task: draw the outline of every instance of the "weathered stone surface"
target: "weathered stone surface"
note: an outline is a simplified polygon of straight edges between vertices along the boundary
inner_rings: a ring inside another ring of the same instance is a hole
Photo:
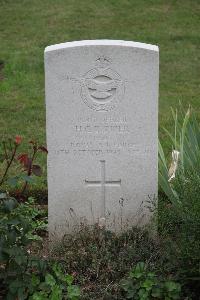
[[[143,203],[157,194],[157,132],[159,61],[158,46],[124,41],[96,40],[94,41],[83,41],[60,44],[47,47],[45,51],[46,95],[48,160],[49,219],[49,229],[52,236],[61,237],[64,233],[72,231],[81,221],[90,224],[106,222],[107,227],[116,230],[132,225],[138,221]],[[144,211],[146,215],[144,221],[148,221],[149,213]]]

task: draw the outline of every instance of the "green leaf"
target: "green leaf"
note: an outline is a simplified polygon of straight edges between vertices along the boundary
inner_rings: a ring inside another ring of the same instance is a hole
[[[51,300],[61,300],[63,299],[62,294],[62,289],[57,285],[56,284],[53,288],[49,298]]]
[[[63,273],[60,265],[59,265],[55,263],[52,268],[56,276],[59,280],[63,281],[67,281],[65,280],[66,278],[66,277]]]
[[[79,287],[75,285],[72,285],[67,287],[67,291],[68,295],[67,295],[69,300],[74,300],[79,299],[81,292],[80,294],[80,290]]]
[[[15,177],[10,178],[7,180],[7,184],[11,186],[12,187],[16,187],[20,178],[19,176],[15,176]]]
[[[163,296],[162,291],[160,287],[153,287],[152,292],[151,293],[152,297],[160,299],[163,299]]]
[[[140,289],[138,293],[139,299],[142,300],[149,300],[149,295],[148,291],[144,289]]]
[[[29,183],[32,183],[34,180],[31,176],[25,175],[21,175],[21,179]]]
[[[27,263],[27,259],[28,259],[25,255],[21,254],[23,255],[16,255],[14,258],[15,262],[20,266]]]
[[[45,277],[45,281],[47,285],[48,284],[50,287],[54,287],[56,284],[56,282],[54,278],[51,274],[47,274]]]
[[[12,225],[17,225],[21,223],[21,221],[18,217],[14,217],[16,218],[13,218],[7,221],[7,224]]]
[[[43,291],[39,291],[41,292],[36,292],[32,295],[31,300],[47,300],[48,299],[48,295]]]
[[[65,280],[68,285],[71,285],[73,281],[73,276],[68,274],[65,276]]]
[[[6,200],[3,202],[3,208],[5,212],[10,212],[15,209],[18,205],[18,204],[17,200],[13,198],[10,198]]]
[[[130,277],[138,279],[142,277],[144,273],[145,269],[146,271],[146,266],[144,262],[139,262],[135,267],[130,273]]]
[[[133,289],[133,283],[132,279],[128,278],[130,279],[122,279],[120,283],[121,286],[124,291],[128,292],[128,291]]]
[[[7,238],[8,242],[12,244],[15,243],[18,236],[16,232],[17,231],[12,230],[12,231],[7,233]]]
[[[181,288],[180,284],[172,281],[167,281],[169,282],[165,282],[165,286],[166,288],[169,292],[176,291],[180,292]]]
[[[15,280],[14,280],[11,282],[9,286],[9,290],[12,294],[16,294],[18,291],[18,290],[22,288],[24,284],[23,285],[23,281],[17,279]]]
[[[33,287],[37,287],[39,285],[40,281],[39,277],[34,274],[33,274],[31,279],[31,283]]]
[[[25,288],[26,287],[20,287],[19,289],[18,287],[17,295],[19,300],[25,300],[27,298],[27,294]]]
[[[141,287],[145,288],[147,291],[151,290],[151,289],[154,284],[154,282],[152,280],[148,279],[147,279],[142,283]]]

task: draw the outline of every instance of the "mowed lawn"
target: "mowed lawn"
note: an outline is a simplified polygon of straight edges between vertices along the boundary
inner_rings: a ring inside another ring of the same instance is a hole
[[[169,129],[172,125],[170,106],[176,107],[181,100],[186,108],[191,103],[198,113],[200,98],[199,94],[200,82],[200,0],[184,0],[180,1],[172,0],[53,0],[0,0],[0,138],[21,134],[26,140],[35,139],[45,144],[45,109],[44,66],[43,53],[46,46],[52,44],[75,40],[92,39],[122,39],[154,44],[158,45],[160,49],[160,85],[159,108],[160,134],[161,139],[168,146],[162,129],[163,125]]]

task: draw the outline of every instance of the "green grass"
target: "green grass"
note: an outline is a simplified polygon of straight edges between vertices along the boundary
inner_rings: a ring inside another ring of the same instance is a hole
[[[199,65],[200,53],[199,49],[200,33],[200,4],[199,0],[184,0],[180,1],[172,0],[78,0],[0,0],[0,60],[4,65],[0,72],[0,137],[13,136],[19,133],[27,139],[34,138],[43,143],[45,139],[45,107],[44,72],[43,55],[44,49],[47,45],[74,40],[89,39],[120,39],[137,41],[156,44],[160,47],[160,83],[159,112],[160,128],[164,126],[170,129],[171,119],[170,105],[174,107],[181,101],[185,107],[190,103],[198,111],[200,77],[199,76]],[[161,139],[165,139],[165,135],[161,130]]]

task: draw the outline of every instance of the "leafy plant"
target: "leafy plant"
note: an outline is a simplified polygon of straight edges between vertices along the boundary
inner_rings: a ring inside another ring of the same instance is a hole
[[[42,226],[37,226],[39,217],[42,213],[33,208],[30,207],[30,203],[24,203],[19,204],[16,199],[4,193],[0,194],[0,255],[1,271],[0,278],[8,288],[11,294],[11,292],[16,284],[16,280],[21,282],[21,288],[23,287],[27,279],[27,274],[26,272],[31,262],[29,258],[29,248],[33,240],[34,241],[39,241],[42,239],[38,236],[37,231]],[[45,229],[46,225],[43,221],[42,227]],[[18,287],[19,293],[22,290]]]
[[[73,300],[78,300],[80,297],[80,290],[77,286],[72,284],[73,282],[73,277],[70,275],[64,275],[64,274],[59,264],[54,264],[52,268],[52,273],[47,273],[45,276],[44,281],[40,281],[40,278],[34,275],[32,277],[32,283],[33,291],[32,295],[27,299],[32,300],[49,300],[47,299],[56,300],[60,300],[64,299]]]
[[[31,253],[32,243],[35,242],[41,241],[41,237],[38,235],[38,231],[44,230],[46,227],[46,213],[34,206],[34,201],[31,197],[26,203],[18,203],[16,199],[2,192],[0,195],[0,264],[1,268],[0,279],[0,284],[6,295],[6,300],[13,300],[18,299],[22,300],[29,299],[43,299],[53,299],[51,300],[64,299],[75,300],[79,299],[80,292],[78,287],[72,284],[73,282],[73,277],[69,275],[64,275],[59,265],[51,263],[43,259],[32,256]]]
[[[159,141],[159,184],[162,190],[167,196],[170,201],[177,205],[181,205],[180,199],[174,184],[175,173],[179,173],[179,176],[181,176],[183,181],[187,179],[187,175],[188,171],[194,171],[198,172],[200,169],[200,127],[193,111],[190,106],[185,114],[183,110],[181,105],[179,111],[180,116],[178,116],[177,109],[175,112],[172,108],[172,114],[174,122],[174,134],[171,134],[168,130],[164,129],[171,141],[172,145],[172,161],[170,169],[167,164],[166,154],[165,156],[161,143]]]
[[[31,149],[30,153],[19,153],[18,147],[22,144],[22,137],[16,136],[14,141],[10,139],[7,142],[5,141],[2,142],[2,149],[3,151],[1,155],[1,159],[2,165],[4,169],[2,176],[0,180],[0,187],[6,182],[13,187],[15,187],[21,183],[22,187],[21,186],[17,194],[21,197],[25,192],[27,190],[28,184],[32,183],[33,181],[32,175],[38,176],[42,176],[42,168],[37,164],[35,162],[38,152],[48,153],[47,149],[43,146],[39,145],[34,141],[30,141],[28,145],[31,145]],[[19,162],[22,168],[22,172],[18,175],[8,178],[8,174],[13,164]]]
[[[126,299],[143,300],[159,299],[166,300],[176,299],[180,299],[181,288],[180,284],[170,280],[164,281],[159,280],[155,273],[147,271],[147,267],[143,262],[139,262],[131,271],[128,278],[121,281],[121,288],[125,291],[125,295]]]
[[[30,179],[32,174],[36,176],[41,176],[42,174],[42,169],[39,164],[34,164],[35,159],[38,152],[41,151],[45,153],[48,153],[47,149],[43,146],[39,146],[36,141],[30,141],[29,144],[32,145],[32,150],[30,155],[29,155],[26,153],[20,154],[17,159],[21,164],[26,174],[24,186],[23,187],[21,193],[22,194],[26,191],[28,184],[29,183],[31,179]]]

